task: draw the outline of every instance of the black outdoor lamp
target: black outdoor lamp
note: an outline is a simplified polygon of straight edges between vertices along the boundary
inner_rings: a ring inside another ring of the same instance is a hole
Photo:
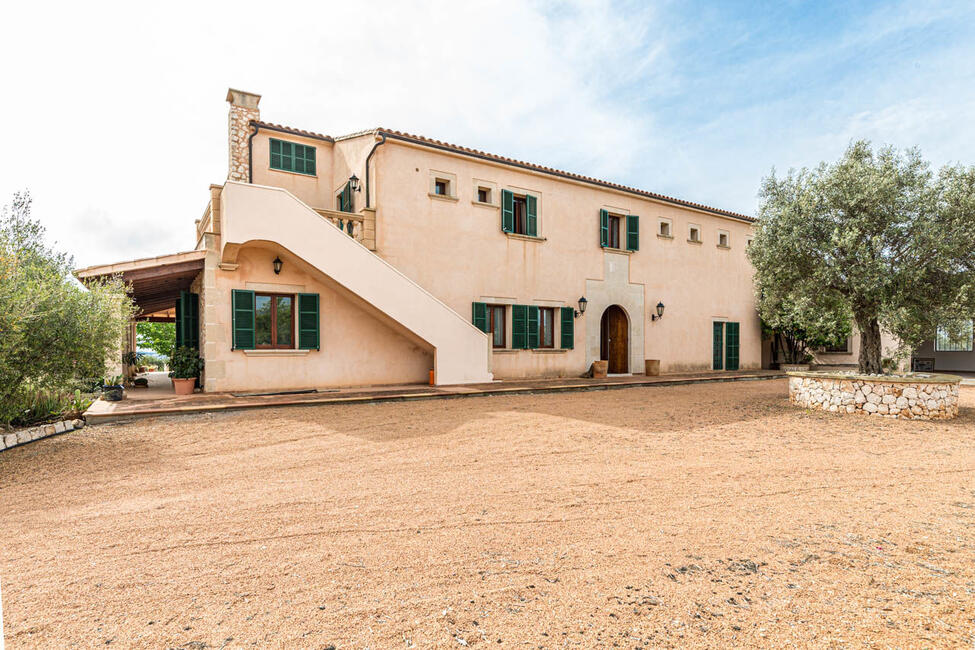
[[[665,306],[662,302],[658,302],[656,306],[656,314],[651,314],[652,321],[655,321],[663,317],[665,308]]]
[[[360,190],[359,179],[354,173],[349,179],[349,186],[352,191],[359,192]]]
[[[579,298],[578,303],[578,310],[575,310],[574,315],[576,318],[585,313],[587,306],[588,301],[584,296]]]
[[[279,274],[282,268],[283,264],[282,260],[276,256],[272,263],[274,272],[276,275]]]

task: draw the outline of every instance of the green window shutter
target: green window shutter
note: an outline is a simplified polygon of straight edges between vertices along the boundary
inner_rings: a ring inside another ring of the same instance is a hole
[[[725,344],[726,348],[725,357],[725,369],[730,371],[739,370],[739,331],[740,327],[738,322],[728,322],[726,325],[726,339]]]
[[[528,307],[524,305],[512,305],[512,349],[526,349],[528,346],[528,314]]]
[[[298,349],[320,350],[320,315],[319,294],[301,293],[297,295],[298,301],[297,315],[298,319]]]
[[[353,212],[352,203],[352,192],[350,183],[347,182],[340,193],[340,203],[339,207],[340,211],[349,213]]]
[[[561,335],[560,337],[562,349],[574,349],[574,308],[570,307],[561,307]]]
[[[626,218],[626,242],[627,250],[634,251],[639,251],[639,217],[635,215],[628,215]]]
[[[270,141],[270,167],[273,169],[282,169],[281,148],[282,142],[278,140],[272,139]]]
[[[486,303],[478,302],[472,302],[472,321],[475,327],[476,327],[483,332],[488,332],[488,315]]]
[[[245,290],[232,290],[232,307],[233,349],[255,349],[255,296],[253,291]]]
[[[602,209],[599,214],[600,216],[600,246],[606,248],[609,243],[609,214],[607,210]]]
[[[502,190],[502,219],[501,228],[503,232],[514,232],[514,197],[512,192],[508,190]]]
[[[181,298],[177,297],[175,307],[175,347],[183,347],[183,340],[182,336],[183,332]]]
[[[527,235],[532,236],[537,236],[537,197],[530,195],[526,195],[527,219]]]
[[[197,349],[199,348],[199,298],[198,294],[185,291],[181,291],[178,303],[179,307],[179,321],[178,325],[180,345]]]
[[[306,147],[305,158],[305,165],[306,173],[312,175],[316,175],[316,153],[317,151],[315,147]]]
[[[535,349],[539,347],[539,308],[533,305],[527,307],[527,347],[530,349]]]
[[[723,370],[723,353],[724,323],[716,321],[713,324],[713,370]]]

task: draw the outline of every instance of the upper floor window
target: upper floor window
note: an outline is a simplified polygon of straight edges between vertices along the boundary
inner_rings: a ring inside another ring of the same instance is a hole
[[[441,179],[436,179],[434,183],[434,193],[441,196],[449,196],[449,181]]]
[[[315,147],[271,138],[270,143],[270,168],[273,169],[315,176],[316,172],[316,151]]]
[[[456,175],[452,173],[435,170],[430,170],[430,176],[428,188],[428,194],[432,197],[457,201],[456,188]]]
[[[600,245],[604,248],[622,249],[625,243],[626,250],[633,251],[639,250],[639,217],[635,215],[622,215],[612,214],[603,208],[600,212]]]
[[[717,246],[721,248],[730,248],[730,236],[728,231],[720,230],[718,232],[718,241]]]
[[[516,194],[509,190],[502,190],[502,232],[520,234],[537,238],[537,197],[530,194]]]
[[[338,211],[352,213],[354,212],[354,194],[350,182],[346,182],[341,191],[336,196],[336,208]]]
[[[660,218],[658,221],[658,236],[665,238],[672,238],[672,220],[665,218]]]
[[[688,231],[688,242],[695,243],[701,243],[701,229],[699,225],[695,224],[689,224]]]
[[[490,190],[489,188],[481,187],[477,187],[477,201],[481,203],[491,203]]]

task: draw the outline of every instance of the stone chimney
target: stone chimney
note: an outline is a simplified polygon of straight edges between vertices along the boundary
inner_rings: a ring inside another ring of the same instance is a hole
[[[251,120],[260,120],[259,103],[262,96],[230,88],[225,99],[230,103],[229,118],[229,163],[228,180],[234,181],[249,182],[250,168],[250,162],[248,148],[248,140],[252,129],[249,124]]]

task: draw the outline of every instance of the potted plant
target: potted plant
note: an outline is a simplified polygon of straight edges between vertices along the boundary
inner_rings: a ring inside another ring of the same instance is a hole
[[[203,360],[199,357],[197,349],[183,346],[174,349],[171,355],[170,362],[171,370],[169,374],[173,381],[174,390],[177,395],[188,395],[193,394],[195,383],[203,366]]]
[[[108,379],[103,379],[101,383],[101,390],[103,399],[110,401],[121,401],[124,397],[124,391],[123,378],[120,374]]]

